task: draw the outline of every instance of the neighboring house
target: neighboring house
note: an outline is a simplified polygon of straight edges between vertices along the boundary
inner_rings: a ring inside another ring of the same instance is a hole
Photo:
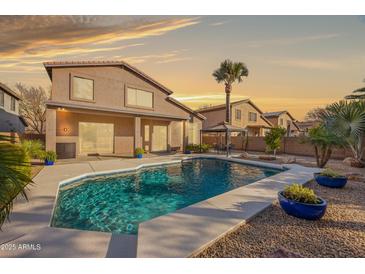
[[[294,117],[287,111],[283,111],[271,112],[267,112],[262,115],[269,120],[274,126],[278,126],[286,129],[287,131],[287,136],[297,136],[299,133],[299,128],[296,124]]]
[[[46,62],[44,65],[52,82],[52,88],[50,100],[46,104],[46,150],[55,150],[60,158],[73,158],[80,155],[101,154],[112,154],[132,156],[137,147],[142,147],[148,152],[158,152],[176,150],[183,150],[185,145],[189,143],[200,143],[200,130],[205,117],[180,103],[171,97],[172,91],[162,85],[134,67],[122,61],[91,61],[89,62]]]
[[[8,87],[2,83],[0,83],[0,134],[5,135],[9,135],[22,134],[27,124],[23,118],[19,114],[19,101],[21,100],[19,95],[13,91]]]
[[[321,123],[318,121],[312,120],[314,121],[296,121],[296,125],[298,126],[300,131],[300,135],[304,135],[307,136],[310,129],[319,125]]]
[[[246,129],[248,136],[264,136],[268,130],[273,126],[262,114],[264,113],[249,99],[244,100],[237,101],[230,104],[231,110],[231,115],[230,119],[233,126],[235,126]],[[226,115],[226,106],[227,105],[224,104],[196,110],[200,113],[206,117],[206,119],[203,123],[203,129],[207,129],[215,126],[225,121]]]

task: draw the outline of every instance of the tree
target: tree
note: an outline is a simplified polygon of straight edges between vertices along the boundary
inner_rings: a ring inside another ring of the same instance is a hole
[[[245,64],[241,62],[233,62],[228,59],[221,63],[219,68],[213,72],[213,76],[218,83],[224,83],[225,87],[226,99],[226,122],[230,125],[230,96],[232,89],[232,85],[236,82],[240,83],[243,81],[243,77],[247,77],[249,72]],[[226,131],[226,141],[227,155],[228,157],[230,140],[230,134]]]
[[[26,120],[33,131],[39,134],[43,134],[45,129],[46,113],[46,108],[45,103],[48,98],[46,91],[41,87],[27,87],[21,83],[17,83],[16,86],[19,91],[21,95],[20,108],[20,113]]]
[[[362,101],[341,101],[337,103],[334,103],[326,107],[326,111],[322,115],[322,120],[326,126],[332,132],[339,138],[345,141],[347,145],[351,150],[354,158],[357,162],[359,166],[363,165],[362,159],[363,155],[364,145],[365,121],[365,101],[361,100]]]
[[[271,128],[269,132],[265,135],[264,139],[267,146],[267,151],[269,152],[273,152],[274,154],[274,156],[276,156],[276,152],[280,147],[282,138],[284,137],[286,133],[286,129],[285,128],[277,127],[273,127],[275,128]]]
[[[308,121],[316,121],[321,120],[321,115],[325,110],[324,108],[316,107],[318,108],[314,108],[306,113],[305,120]]]
[[[328,129],[325,125],[322,124],[318,126],[310,129],[308,136],[304,141],[313,145],[314,146],[316,162],[318,167],[323,168],[327,163],[331,156],[333,147],[338,147],[343,145],[343,140],[335,134]]]
[[[6,219],[8,219],[12,209],[14,199],[20,195],[27,198],[25,190],[26,186],[31,183],[30,172],[30,165],[28,155],[19,144],[13,144],[9,142],[9,137],[0,136],[0,228]]]
[[[358,89],[357,89],[353,91],[351,95],[349,95],[345,96],[345,99],[365,99],[365,87],[363,87]],[[365,79],[362,81],[365,82]]]

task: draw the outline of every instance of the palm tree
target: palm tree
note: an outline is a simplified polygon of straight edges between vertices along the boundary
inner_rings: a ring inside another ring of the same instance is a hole
[[[365,99],[365,87],[364,87],[357,89],[352,92],[353,94],[345,96],[345,99]],[[365,79],[362,81],[365,82]]]
[[[226,99],[226,122],[230,125],[230,96],[232,89],[233,83],[237,82],[239,83],[243,81],[243,77],[247,77],[249,72],[245,64],[241,62],[233,62],[228,59],[221,63],[219,68],[213,72],[213,76],[218,83],[224,83],[225,87]],[[230,134],[226,133],[226,141],[227,157],[229,153],[229,146],[230,140],[229,142]]]
[[[322,119],[327,127],[334,133],[339,137],[343,139],[351,150],[354,158],[357,162],[359,166],[363,166],[362,160],[364,147],[365,127],[365,101],[361,100],[362,101],[341,101],[337,103],[334,103],[326,107],[325,112],[322,113]]]
[[[6,219],[8,219],[12,208],[14,199],[20,195],[27,198],[25,190],[26,186],[31,183],[29,158],[27,154],[21,146],[9,142],[11,139],[5,136],[0,136],[0,228]]]

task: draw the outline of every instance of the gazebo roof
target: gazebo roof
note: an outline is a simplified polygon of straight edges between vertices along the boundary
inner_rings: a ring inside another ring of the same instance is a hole
[[[202,129],[202,132],[243,132],[247,131],[245,128],[234,126],[225,122],[223,122],[213,126],[206,129]]]

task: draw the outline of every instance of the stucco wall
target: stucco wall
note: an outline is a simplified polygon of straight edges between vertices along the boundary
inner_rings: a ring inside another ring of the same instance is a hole
[[[166,100],[167,95],[158,88],[148,82],[144,79],[137,75],[124,69],[117,67],[75,67],[71,68],[54,68],[52,72],[52,88],[51,101],[66,103],[70,103],[85,106],[90,106],[111,108],[125,110],[142,111],[146,113],[154,113],[175,116],[184,119],[189,119],[189,113]],[[94,102],[87,102],[70,99],[70,91],[71,87],[70,80],[72,76],[78,76],[94,80]],[[125,105],[125,91],[127,86],[130,86],[152,92],[154,97],[154,110],[136,108]]]
[[[57,111],[56,118],[56,142],[61,143],[65,142],[68,143],[72,142],[76,143],[76,153],[79,154],[79,122],[109,123],[114,124],[114,153],[119,154],[131,156],[134,152],[134,119],[131,117],[123,117],[100,115],[94,115],[82,113],[77,113],[65,111]]]
[[[243,103],[233,105],[232,108],[231,117],[232,125],[240,127],[245,127],[251,125],[258,125],[269,126],[266,121],[265,121],[261,118],[261,114],[250,104],[245,102],[241,102]],[[257,121],[249,121],[249,112],[256,113],[257,117]],[[235,119],[235,113],[236,109],[242,110],[241,111],[241,120],[239,120]]]

